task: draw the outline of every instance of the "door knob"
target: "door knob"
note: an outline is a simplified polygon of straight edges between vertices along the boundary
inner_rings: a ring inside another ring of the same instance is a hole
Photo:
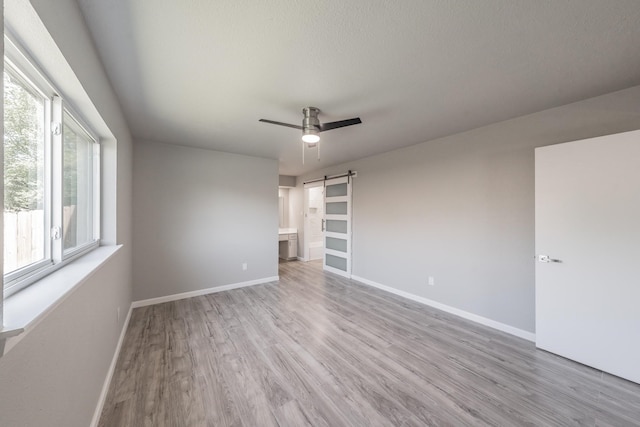
[[[551,258],[547,255],[537,255],[537,258],[539,262],[546,263],[562,263],[562,260],[558,259]]]

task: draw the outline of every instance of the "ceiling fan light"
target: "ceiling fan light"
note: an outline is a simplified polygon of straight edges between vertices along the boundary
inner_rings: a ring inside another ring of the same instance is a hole
[[[319,142],[320,138],[316,131],[314,130],[305,130],[302,137],[302,141],[309,144],[313,144]]]

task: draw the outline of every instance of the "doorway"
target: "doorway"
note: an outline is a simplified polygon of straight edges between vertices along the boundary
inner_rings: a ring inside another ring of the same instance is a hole
[[[323,182],[317,182],[315,183],[305,184],[304,191],[304,232],[305,238],[304,257],[305,261],[319,260],[323,258],[324,254],[324,248],[322,224],[324,217],[324,186]]]

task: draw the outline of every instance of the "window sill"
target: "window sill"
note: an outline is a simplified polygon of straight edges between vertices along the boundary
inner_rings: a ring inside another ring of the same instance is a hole
[[[111,246],[101,246],[13,295],[4,300],[4,324],[0,332],[0,357],[7,353],[49,314],[69,296],[122,247],[120,244]]]

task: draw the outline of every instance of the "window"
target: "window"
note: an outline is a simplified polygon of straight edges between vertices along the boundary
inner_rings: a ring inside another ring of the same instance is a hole
[[[63,186],[62,190],[63,208],[63,247],[65,254],[94,241],[94,220],[93,216],[94,210],[92,206],[94,202],[93,196],[94,190],[93,169],[99,165],[93,165],[97,157],[94,152],[96,141],[73,117],[69,112],[65,111],[63,121]]]
[[[5,240],[4,253],[4,272],[9,273],[43,261],[47,255],[44,233],[45,227],[45,150],[44,138],[46,98],[27,83],[5,63],[4,80],[4,226]]]
[[[99,148],[98,139],[53,87],[12,43],[5,38],[6,53],[4,69],[4,283],[5,296],[25,287],[80,255],[99,245]]]

